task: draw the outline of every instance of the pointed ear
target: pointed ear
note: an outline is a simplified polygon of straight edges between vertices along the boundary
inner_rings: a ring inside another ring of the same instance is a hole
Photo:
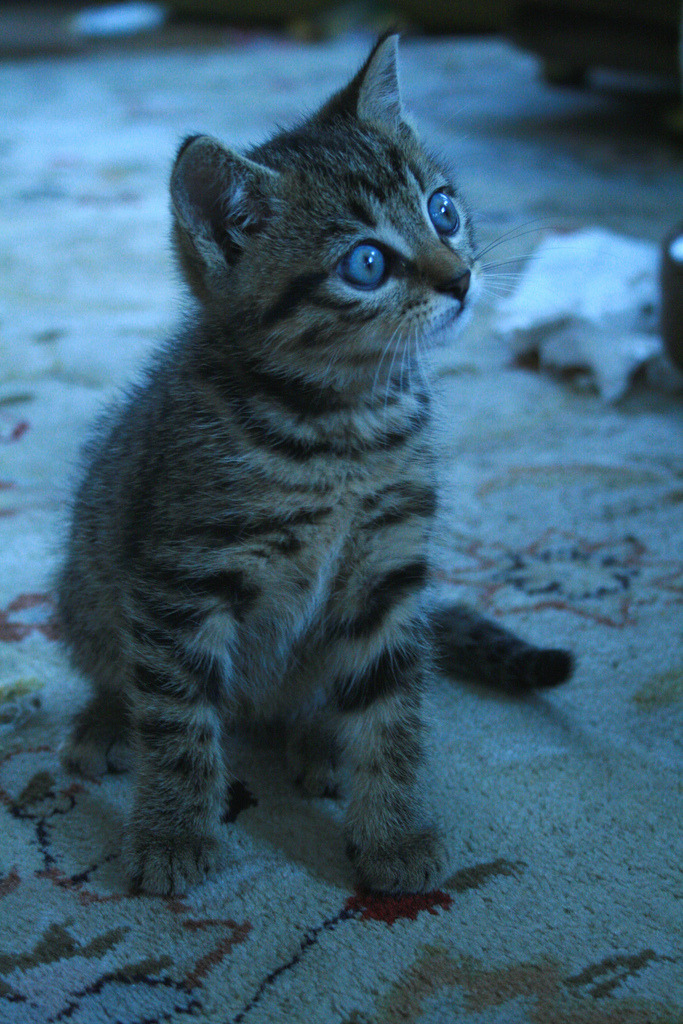
[[[324,116],[333,116],[340,113],[353,114],[361,120],[377,125],[392,135],[398,135],[404,118],[399,86],[397,60],[398,35],[390,32],[379,39],[360,70],[348,85],[328,102],[320,113]]]
[[[398,34],[393,34],[380,39],[371,53],[362,70],[364,74],[360,83],[357,106],[357,116],[361,119],[378,124],[393,133],[397,132],[403,115],[398,76]]]
[[[186,139],[179,149],[171,175],[170,187],[174,225],[173,238],[180,262],[191,289],[199,299],[205,299],[239,257],[249,235],[258,230],[269,213],[272,190],[277,174],[269,169],[225,148],[208,136],[191,136]]]

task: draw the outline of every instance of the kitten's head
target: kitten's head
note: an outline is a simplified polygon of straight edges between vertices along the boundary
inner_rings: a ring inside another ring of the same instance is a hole
[[[473,259],[472,237],[467,213],[450,178],[421,145],[402,108],[397,75],[397,36],[381,38],[351,82],[305,122],[241,156],[205,136],[192,136],[181,145],[171,177],[175,244],[188,284],[213,319],[246,325],[253,346],[328,366],[348,361],[357,366],[378,361],[390,341],[399,348],[432,336],[456,320],[467,302]]]

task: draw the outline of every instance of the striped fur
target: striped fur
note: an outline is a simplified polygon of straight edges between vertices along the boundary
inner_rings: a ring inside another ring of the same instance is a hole
[[[348,799],[346,844],[362,885],[387,890],[424,890],[439,882],[447,864],[442,841],[427,816],[422,791],[423,727],[419,702],[431,667],[431,643],[435,630],[446,640],[448,667],[457,669],[460,611],[429,613],[427,549],[437,501],[430,436],[430,392],[425,352],[461,314],[474,260],[467,213],[446,172],[425,153],[402,112],[396,74],[396,38],[381,39],[352,82],[306,122],[241,156],[200,135],[180,147],[171,178],[174,244],[197,307],[191,325],[160,352],[142,383],[106,413],[88,449],[57,594],[64,633],[74,663],[93,683],[94,697],[77,718],[63,760],[86,774],[135,766],[135,801],[126,844],[132,886],[151,892],[181,892],[218,868],[225,859],[224,805],[232,776],[221,739],[227,723],[268,719],[289,724],[287,758],[294,776],[312,793],[334,788],[338,767]],[[389,271],[381,286],[363,289],[344,279],[340,263],[353,247],[369,240],[384,254]],[[461,225],[451,238],[438,234],[428,212],[427,201],[436,190],[454,197]],[[504,646],[496,633],[495,675],[504,678]],[[464,664],[487,675],[486,650]],[[468,618],[462,648],[470,653],[476,628]],[[512,638],[516,674],[525,662]]]

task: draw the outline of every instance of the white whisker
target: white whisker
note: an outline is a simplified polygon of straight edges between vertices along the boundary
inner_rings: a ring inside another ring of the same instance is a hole
[[[382,365],[386,356],[391,349],[395,338],[396,338],[399,328],[397,327],[392,333],[386,343],[375,372],[371,389],[371,396],[374,396],[376,387],[378,383]]]
[[[553,225],[549,222],[543,219],[524,223],[508,230],[489,243],[476,253],[473,258],[476,261],[480,260],[482,256],[503,244],[512,242],[521,237],[550,229]],[[532,227],[528,225],[538,225]]]

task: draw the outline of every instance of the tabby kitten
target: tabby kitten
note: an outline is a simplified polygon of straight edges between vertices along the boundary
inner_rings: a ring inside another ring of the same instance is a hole
[[[195,319],[158,356],[143,382],[106,414],[90,447],[58,587],[59,612],[74,663],[94,684],[91,702],[77,715],[63,761],[88,776],[134,764],[137,786],[125,850],[133,888],[155,893],[182,893],[224,863],[227,830],[221,820],[232,775],[222,741],[223,730],[245,720],[286,723],[288,766],[305,790],[319,795],[335,784],[338,761],[348,802],[345,823],[347,850],[362,886],[387,891],[428,891],[444,876],[447,860],[443,840],[426,815],[420,776],[423,758],[421,695],[432,672],[432,646],[445,669],[516,688],[559,683],[571,670],[566,652],[538,650],[462,608],[429,609],[427,547],[436,505],[434,457],[430,445],[430,390],[421,351],[457,320],[467,304],[475,262],[467,212],[446,172],[424,151],[402,110],[398,87],[395,35],[380,40],[353,81],[304,123],[241,155],[204,136],[189,137],[180,147],[171,176],[174,242],[182,269],[197,303]]]

